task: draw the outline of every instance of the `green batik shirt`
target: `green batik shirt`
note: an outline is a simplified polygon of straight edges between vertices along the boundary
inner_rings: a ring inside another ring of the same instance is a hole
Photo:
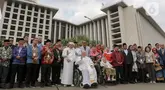
[[[7,48],[3,47],[0,47],[0,59],[4,60],[6,61],[2,61],[0,62],[0,66],[2,66],[9,67],[11,56],[12,58],[12,51],[11,47],[5,47]]]

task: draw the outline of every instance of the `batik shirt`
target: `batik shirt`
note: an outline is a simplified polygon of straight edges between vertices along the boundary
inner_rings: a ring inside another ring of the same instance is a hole
[[[0,66],[2,66],[9,67],[11,56],[12,58],[12,51],[11,47],[1,47],[0,50]]]

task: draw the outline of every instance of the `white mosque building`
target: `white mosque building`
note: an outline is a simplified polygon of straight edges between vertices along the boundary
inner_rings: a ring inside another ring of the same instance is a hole
[[[92,40],[100,41],[103,44],[107,46],[112,48],[113,44],[117,44],[120,45],[123,43],[131,44],[135,43],[139,45],[145,46],[149,43],[153,44],[158,43],[164,43],[165,39],[165,34],[158,24],[154,21],[152,17],[147,15],[145,9],[143,8],[135,8],[132,6],[127,6],[124,2],[120,2],[107,6],[103,7],[101,10],[107,14],[101,15],[97,16],[99,17],[92,18],[92,20],[87,21],[80,24],[74,24],[70,22],[64,20],[56,19],[53,18],[58,11],[59,9],[48,6],[42,5],[38,3],[37,4],[38,0],[2,0],[0,1],[0,5],[2,16],[0,26],[0,38],[14,38],[14,43],[16,43],[19,38],[21,38],[26,35],[29,35],[30,38],[34,36],[41,36],[43,41],[46,39],[50,39],[54,41],[55,43],[57,39],[66,39],[80,35],[84,35],[88,37]]]

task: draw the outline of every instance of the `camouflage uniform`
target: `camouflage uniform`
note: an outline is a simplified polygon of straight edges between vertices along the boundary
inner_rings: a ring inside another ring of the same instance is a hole
[[[12,56],[12,51],[11,47],[0,47],[0,83],[4,84],[6,81],[7,76],[9,71],[10,61],[10,60]]]

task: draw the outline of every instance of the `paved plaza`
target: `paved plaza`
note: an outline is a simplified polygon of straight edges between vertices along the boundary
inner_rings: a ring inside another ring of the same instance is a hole
[[[109,86],[108,85],[102,86],[97,87],[99,88],[93,89],[87,89],[90,90],[165,90],[165,83],[150,84],[146,84],[145,82],[145,84],[141,83],[142,84],[131,84],[123,85]],[[25,88],[22,90],[57,90],[57,88],[55,87],[48,87],[42,88],[39,87],[35,88]],[[84,89],[76,87],[61,87],[60,85],[59,90],[84,90]],[[21,90],[23,89],[14,88],[16,89],[11,89],[14,90]]]

